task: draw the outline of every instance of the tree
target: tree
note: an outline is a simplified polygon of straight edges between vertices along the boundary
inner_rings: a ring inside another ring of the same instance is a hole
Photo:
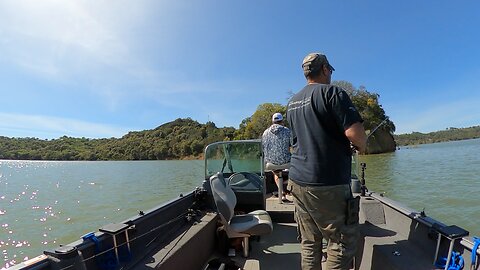
[[[364,86],[360,86],[357,90],[350,82],[344,81],[335,81],[331,83],[340,87],[346,91],[349,95],[353,103],[361,115],[364,121],[364,126],[367,131],[373,132],[377,128],[381,128],[393,134],[395,130],[395,126],[394,124],[385,113],[384,109],[382,107],[379,102],[380,95],[376,93],[368,91]]]
[[[368,91],[364,86],[360,86],[358,89],[349,82],[347,81],[334,81],[332,84],[339,86],[347,92],[355,106],[358,110],[364,120],[364,126],[366,130],[372,132],[376,129],[379,128],[383,129],[391,134],[393,134],[395,130],[395,125],[386,114],[379,102],[379,94]],[[265,103],[258,106],[254,114],[250,117],[245,118],[241,123],[235,135],[235,139],[250,139],[259,138],[267,127],[271,125],[271,117],[275,112],[279,112],[285,115],[286,110],[286,106],[276,103]]]
[[[266,128],[268,128],[271,124],[272,115],[277,112],[282,113],[285,117],[286,110],[286,106],[276,103],[265,103],[258,106],[254,114],[250,117],[244,119],[241,124],[235,135],[235,139],[255,139],[260,138]]]

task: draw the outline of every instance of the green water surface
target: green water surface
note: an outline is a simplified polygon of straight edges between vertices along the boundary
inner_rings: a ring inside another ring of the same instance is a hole
[[[84,234],[93,231],[108,223],[122,221],[137,214],[139,210],[147,210],[200,186],[204,175],[204,161],[168,161],[56,162],[34,161],[0,161],[0,268],[17,263],[41,254],[43,250],[52,248],[77,240]],[[480,139],[463,141],[442,143],[402,148],[394,153],[366,156],[360,156],[360,162],[367,162],[366,179],[367,187],[371,190],[384,193],[389,197],[417,210],[425,209],[426,214],[449,225],[455,224],[469,230],[472,235],[480,236],[480,227],[478,223],[480,215]]]

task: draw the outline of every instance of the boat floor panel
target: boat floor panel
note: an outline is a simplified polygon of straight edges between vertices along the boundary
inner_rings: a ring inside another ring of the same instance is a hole
[[[274,223],[274,228],[272,234],[260,237],[259,241],[251,241],[251,249],[249,258],[245,259],[237,251],[237,256],[232,259],[239,265],[242,265],[245,270],[272,269],[299,269],[301,257],[300,250],[300,244],[297,239],[297,227],[295,223]]]
[[[294,210],[293,197],[289,195],[287,195],[287,199],[291,201],[289,202],[279,203],[278,197],[276,197],[270,194],[267,194],[266,205],[266,209],[270,215],[273,221],[278,222],[284,222],[286,223],[295,222],[293,216]]]
[[[362,237],[358,246],[364,250],[359,250],[358,257],[362,258],[360,269],[386,269],[387,264],[389,269],[407,270],[410,269],[434,269],[433,260],[434,254],[428,254],[411,243],[407,238],[388,229],[388,227],[384,225],[362,224],[360,225]]]

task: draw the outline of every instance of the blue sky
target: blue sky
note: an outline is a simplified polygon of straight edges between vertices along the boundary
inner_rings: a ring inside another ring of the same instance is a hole
[[[382,106],[397,128],[396,134],[442,130],[448,127],[468,127],[480,124],[480,2],[476,1],[320,1],[240,1],[204,0],[200,1],[120,0],[91,1],[63,0],[3,0],[0,4],[0,136],[17,137],[57,138],[64,135],[91,138],[120,137],[129,131],[151,129],[177,118],[189,117],[202,123],[213,121],[218,127],[229,126],[237,128],[243,119],[252,115],[260,104],[268,102],[286,104],[290,92],[297,92],[305,83],[300,65],[304,56],[310,52],[324,52],[335,69],[332,80],[345,80],[379,94]]]

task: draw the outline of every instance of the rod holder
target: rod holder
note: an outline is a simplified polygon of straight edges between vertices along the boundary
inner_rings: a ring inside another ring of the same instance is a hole
[[[361,195],[363,198],[366,194],[366,190],[367,190],[365,182],[365,177],[366,163],[360,163],[361,169],[361,176],[360,181],[361,185],[360,190],[361,188]]]

